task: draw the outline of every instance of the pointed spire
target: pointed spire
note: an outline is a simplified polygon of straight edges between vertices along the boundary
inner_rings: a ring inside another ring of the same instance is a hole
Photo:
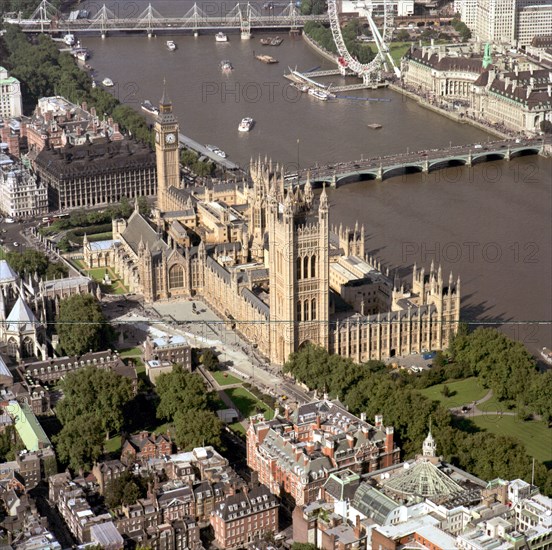
[[[160,101],[160,105],[169,106],[167,105],[172,105],[172,103],[168,96],[166,88],[166,78],[164,78],[163,81],[163,91],[162,96]]]
[[[325,183],[324,182],[322,192],[320,196],[319,211],[327,211],[328,209],[328,200],[327,196]]]

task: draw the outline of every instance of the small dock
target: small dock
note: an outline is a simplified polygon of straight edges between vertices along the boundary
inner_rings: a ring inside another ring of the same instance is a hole
[[[343,76],[339,69],[321,70],[309,72],[308,75],[298,72],[300,71],[290,69],[290,73],[284,75],[285,78],[296,83],[306,84],[312,87],[322,90],[328,90],[329,86],[316,81],[314,78],[318,78],[332,76]],[[387,83],[369,84],[370,85],[365,84],[361,81],[356,83],[339,86],[331,86],[332,93],[346,92],[350,91],[368,89],[373,89],[383,87],[387,87]],[[344,76],[354,76],[354,74],[350,71]]]
[[[240,168],[238,165],[231,161],[218,155],[213,152],[208,150],[205,146],[186,136],[179,132],[179,142],[187,148],[195,151],[201,155],[207,157],[216,164],[228,170],[239,170]]]

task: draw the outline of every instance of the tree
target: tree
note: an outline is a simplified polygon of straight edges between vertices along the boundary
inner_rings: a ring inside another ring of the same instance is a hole
[[[185,371],[181,365],[176,365],[170,373],[162,373],[157,380],[156,389],[160,399],[157,409],[157,415],[159,419],[173,420],[178,411],[189,411],[187,410],[200,411],[206,409],[208,401],[206,389],[204,384],[200,376]]]
[[[67,464],[72,470],[81,472],[92,467],[102,453],[103,447],[103,436],[101,424],[96,415],[90,413],[77,416],[65,424],[60,433],[53,437],[56,448],[56,452],[60,461]]]
[[[222,423],[213,412],[204,410],[188,410],[177,412],[174,417],[175,431],[175,441],[179,447],[187,451],[200,446],[209,445],[220,448],[221,444],[221,437]]]
[[[105,500],[107,505],[111,510],[122,505],[133,505],[138,499],[146,496],[147,488],[147,480],[140,476],[136,476],[129,471],[125,471],[119,478],[113,480],[107,484],[105,495]]]
[[[442,394],[445,398],[450,396],[451,394],[451,392],[447,384],[444,384],[441,391]]]
[[[410,35],[407,29],[400,29],[395,36],[396,40],[400,42],[405,42],[410,40]]]
[[[199,359],[201,363],[207,370],[212,371],[216,371],[220,368],[220,363],[218,358],[216,354],[210,349],[204,349]]]
[[[65,397],[56,405],[56,413],[59,419],[64,426],[82,417],[93,418],[95,421],[94,425],[99,432],[100,436],[104,434],[108,437],[110,433],[120,431],[123,425],[123,408],[132,398],[133,394],[130,380],[117,374],[110,370],[97,368],[90,366],[68,374],[61,383],[61,388]]]
[[[111,338],[111,331],[97,299],[89,294],[77,294],[64,299],[60,302],[60,309],[56,325],[56,329],[58,334],[61,347],[66,354],[79,356],[88,351],[96,351],[106,348]]]

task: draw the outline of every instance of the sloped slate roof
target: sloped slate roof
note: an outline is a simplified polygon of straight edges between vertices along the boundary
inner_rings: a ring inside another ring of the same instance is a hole
[[[137,255],[140,240],[143,240],[145,246],[148,246],[152,253],[160,252],[163,250],[168,250],[168,246],[160,237],[155,230],[139,212],[135,211],[130,217],[126,228],[122,234],[123,238],[131,248]]]
[[[31,309],[20,295],[6,320],[9,331],[23,331],[32,329],[37,322],[38,322]]]
[[[0,282],[5,282],[17,279],[17,275],[11,267],[6,260],[0,260]]]

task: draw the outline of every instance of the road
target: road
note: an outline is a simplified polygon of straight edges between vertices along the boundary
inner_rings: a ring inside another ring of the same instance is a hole
[[[378,169],[382,166],[387,168],[408,163],[420,163],[443,159],[453,156],[465,156],[469,154],[476,155],[496,153],[504,153],[507,148],[513,149],[524,147],[540,147],[542,143],[550,143],[551,138],[546,136],[538,139],[518,139],[504,140],[475,144],[462,145],[449,148],[407,152],[401,154],[339,163],[302,170],[299,176],[301,180],[306,179],[309,170],[314,179],[321,178],[330,178],[341,173]]]
[[[220,361],[238,373],[242,375],[261,390],[276,397],[286,396],[286,400],[290,399],[299,403],[304,403],[311,400],[311,396],[302,388],[282,375],[280,368],[273,366],[251,345],[231,330],[226,328],[226,323],[201,301],[180,301],[171,303],[155,304],[154,309],[170,326],[188,337],[194,347],[212,347],[218,352]],[[195,302],[197,313],[193,313],[193,306]]]

